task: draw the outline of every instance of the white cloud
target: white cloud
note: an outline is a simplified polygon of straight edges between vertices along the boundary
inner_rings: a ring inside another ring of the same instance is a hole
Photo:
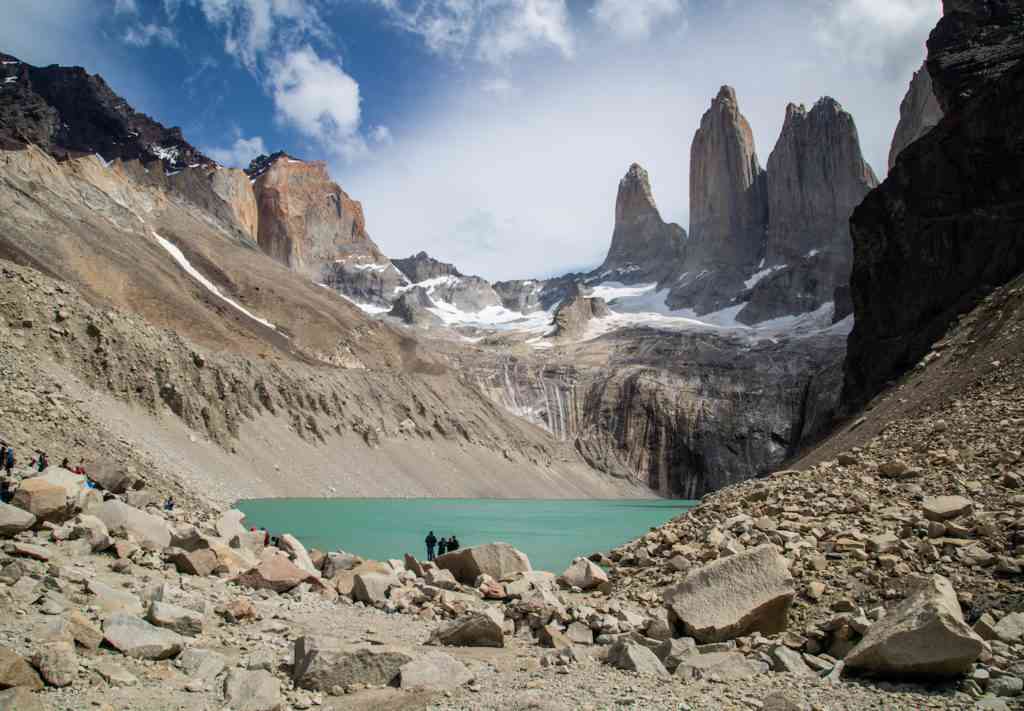
[[[370,132],[370,136],[373,141],[378,144],[391,144],[393,141],[393,137],[389,128],[384,125],[378,125]]]
[[[305,135],[316,140],[328,149],[340,155],[353,156],[365,151],[365,143],[358,133],[360,121],[360,93],[358,83],[342,70],[341,64],[320,57],[313,48],[307,45],[270,62],[268,84],[279,120],[296,128]]]
[[[114,0],[114,10],[115,14],[138,14],[138,8],[135,0]]]
[[[224,148],[205,148],[204,152],[214,160],[225,166],[243,168],[248,166],[251,161],[259,155],[268,153],[262,137],[256,136],[249,138],[244,138],[240,134],[231,146]]]
[[[935,0],[834,0],[815,18],[813,36],[822,46],[835,53],[835,57],[843,62],[861,67],[870,66],[881,72],[889,78],[901,77],[919,65],[924,56],[924,40],[941,15],[941,4]]]
[[[328,35],[320,17],[316,0],[195,0],[207,21],[214,25],[222,26],[225,30],[224,48],[227,53],[235,57],[251,71],[255,72],[260,56],[272,47],[275,40],[286,46],[295,46],[303,37],[313,36],[326,40]]]
[[[176,18],[181,6],[183,0],[163,0],[164,11],[169,20],[173,22]]]
[[[428,48],[435,53],[461,59],[468,55],[488,62],[497,63],[543,48],[555,49],[566,57],[573,57],[576,42],[570,21],[566,0],[370,0],[386,11],[396,26],[421,37]]]
[[[683,14],[685,0],[598,0],[591,11],[595,21],[623,39],[644,39],[650,36],[657,25]]]
[[[481,89],[485,92],[501,96],[507,96],[515,91],[515,87],[508,79],[499,77],[484,79],[481,83]]]
[[[178,42],[174,33],[169,27],[165,27],[150,23],[145,25],[139,24],[127,28],[123,37],[124,42],[137,47],[144,47],[155,43],[167,46],[177,46]]]

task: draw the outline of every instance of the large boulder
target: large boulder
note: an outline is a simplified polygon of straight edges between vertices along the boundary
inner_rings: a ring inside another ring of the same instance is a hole
[[[473,673],[461,662],[451,656],[435,650],[404,664],[400,669],[400,685],[402,689],[423,690],[448,690],[458,688],[473,678]]]
[[[343,688],[358,684],[377,686],[392,685],[397,681],[402,667],[414,658],[408,651],[397,647],[379,646],[372,647],[335,645],[325,640],[304,636],[296,640],[294,650],[293,683],[298,687],[314,691],[328,691],[335,687]]]
[[[846,669],[876,675],[904,678],[913,676],[928,677],[953,677],[966,673],[987,648],[987,644],[965,623],[954,588],[946,578],[936,575],[927,579],[905,600],[891,612],[870,627],[862,639],[845,657]]]
[[[528,557],[508,544],[499,542],[466,548],[438,557],[435,561],[437,567],[451,571],[458,581],[467,585],[473,585],[478,576],[487,574],[499,581],[518,572],[528,572],[532,570]]]
[[[241,586],[259,590],[271,590],[278,593],[288,592],[303,582],[317,580],[315,576],[297,566],[283,555],[266,555],[258,565],[236,577],[235,582]]]
[[[127,656],[139,659],[158,660],[172,658],[180,653],[185,643],[185,638],[172,631],[156,627],[139,618],[130,615],[118,614],[107,618],[103,623],[104,638],[110,645]]]
[[[179,549],[170,549],[168,557],[180,573],[203,577],[209,576],[222,567],[216,551],[209,549],[202,549],[190,551]]]
[[[143,547],[149,550],[161,551],[170,546],[172,538],[170,526],[163,519],[135,508],[117,500],[108,500],[90,512],[101,520],[113,536],[124,535],[130,536]]]
[[[22,687],[29,690],[37,690],[43,688],[43,683],[39,675],[26,660],[12,650],[0,645],[0,688]]]
[[[586,558],[577,558],[563,573],[560,580],[570,587],[575,587],[585,590],[591,590],[610,581],[604,570]]]
[[[695,655],[682,660],[675,670],[675,676],[687,680],[707,679],[712,678],[721,681],[731,681],[749,678],[769,671],[766,663],[749,659],[737,652],[726,651]]]
[[[328,579],[332,579],[339,573],[353,569],[358,565],[363,562],[359,556],[341,551],[326,554],[322,572],[324,577]]]
[[[104,490],[117,494],[123,494],[133,488],[140,479],[139,475],[131,468],[113,463],[99,462],[90,466],[88,476]]]
[[[42,477],[37,477],[22,481],[12,500],[14,506],[32,514],[40,521],[61,522],[73,516],[72,503],[69,499],[65,488]]]
[[[434,645],[478,647],[504,647],[504,637],[501,621],[497,619],[497,614],[489,611],[469,613],[443,625],[433,632],[427,644]]]
[[[92,552],[101,552],[111,547],[114,543],[104,522],[95,516],[88,514],[80,514],[76,520],[72,532],[72,536],[77,539],[81,539],[87,542]]]
[[[973,509],[973,502],[965,497],[953,495],[945,496],[928,497],[923,502],[922,507],[925,518],[930,521],[940,522],[954,519],[962,515],[970,514]]]
[[[241,511],[236,509],[232,509],[222,513],[220,517],[215,524],[215,529],[219,537],[230,541],[233,537],[245,534],[247,531],[242,522],[245,518],[245,514]]]
[[[144,612],[142,603],[136,595],[126,590],[117,589],[95,580],[89,580],[86,585],[87,591],[92,594],[91,604],[105,614],[126,613],[132,615],[140,615]]]
[[[398,579],[394,574],[375,573],[371,572],[356,574],[353,581],[352,596],[355,601],[361,602],[372,605],[385,602],[388,596],[388,592],[392,587],[401,585]]]
[[[201,635],[204,629],[205,619],[204,615],[195,611],[155,600],[151,605],[147,617],[148,621],[158,627],[169,629],[182,635],[195,636]]]
[[[0,537],[11,537],[21,532],[29,529],[36,524],[37,518],[34,514],[27,510],[4,503],[0,503]]]
[[[46,704],[40,695],[33,693],[26,688],[20,686],[0,691],[0,711],[48,711]]]
[[[655,653],[646,647],[630,640],[621,640],[613,644],[609,650],[607,659],[609,664],[617,668],[638,673],[662,677],[667,677],[668,673],[664,666]]]
[[[307,550],[303,544],[291,534],[284,534],[280,537],[279,547],[288,554],[292,561],[300,568],[313,575],[319,576],[320,572],[314,564]]]
[[[281,694],[280,683],[271,673],[265,670],[247,671],[233,669],[227,674],[224,684],[224,696],[228,707],[233,711],[282,711],[287,707]]]
[[[705,643],[725,641],[754,632],[770,635],[786,630],[789,609],[795,595],[794,582],[789,572],[786,559],[771,545],[766,544],[739,554],[720,559],[691,572],[682,582],[664,593],[664,599],[673,620],[686,635]]]

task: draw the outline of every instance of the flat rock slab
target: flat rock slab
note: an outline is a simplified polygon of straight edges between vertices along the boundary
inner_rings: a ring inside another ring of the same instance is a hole
[[[427,644],[436,645],[478,647],[504,647],[504,636],[501,624],[495,617],[485,612],[472,612],[443,625],[432,634]]]
[[[49,711],[43,700],[38,694],[33,693],[24,687],[18,687],[0,691],[0,711]]]
[[[737,652],[716,652],[692,656],[682,660],[674,672],[676,676],[687,680],[713,679],[724,681],[731,681],[751,678],[766,672],[769,668],[764,663],[749,659]]]
[[[970,514],[973,510],[973,501],[961,496],[939,496],[926,498],[922,504],[922,508],[925,518],[931,521],[941,522],[954,519],[960,516]]]
[[[294,649],[293,682],[296,686],[313,691],[328,691],[336,686],[343,688],[357,684],[376,686],[389,686],[397,682],[402,666],[415,659],[410,652],[402,648],[385,646],[374,647],[337,645],[331,642],[306,636],[296,640]]]
[[[170,546],[172,537],[170,527],[164,520],[116,500],[109,500],[89,511],[103,522],[113,536],[122,531],[131,536],[135,541],[148,550],[161,551]]]
[[[457,688],[473,679],[474,675],[464,664],[451,656],[440,652],[431,652],[423,656],[406,663],[400,669],[400,685],[402,689],[425,690],[448,690]]]
[[[4,503],[0,503],[0,537],[11,537],[23,531],[28,530],[34,526],[38,518],[29,511]]]
[[[180,653],[185,643],[185,639],[176,633],[169,630],[158,628],[139,618],[128,615],[118,614],[106,619],[103,624],[104,637],[109,644],[127,656],[140,659],[159,660],[171,658]]]
[[[360,573],[355,575],[353,579],[352,596],[354,600],[372,605],[385,602],[388,596],[388,592],[391,588],[401,585],[398,579],[394,574],[374,573]]]
[[[195,611],[158,601],[154,601],[150,606],[146,619],[155,626],[171,630],[182,635],[197,636],[202,634],[205,621],[204,615]]]
[[[946,578],[936,575],[923,581],[919,588],[892,611],[870,627],[864,637],[845,657],[846,667],[851,670],[869,674],[899,678],[914,677],[955,677],[966,673],[987,648],[987,644],[965,623],[955,590]]]
[[[671,616],[688,636],[704,643],[725,641],[754,632],[770,635],[785,631],[788,621],[788,612],[795,595],[794,581],[790,575],[787,562],[772,545],[764,545],[738,554],[720,559],[691,572],[681,583],[665,592],[664,599]]]
[[[617,668],[642,674],[668,678],[668,672],[656,654],[645,646],[632,641],[623,640],[615,643],[609,650],[608,657],[608,663]]]
[[[480,575],[487,574],[499,581],[520,572],[528,572],[532,570],[528,557],[509,544],[500,542],[466,548],[440,556],[434,561],[437,567],[450,570],[459,582],[472,586]]]
[[[93,594],[92,604],[106,614],[124,613],[134,615],[141,615],[144,610],[142,603],[137,596],[127,591],[116,589],[94,580],[90,580],[87,584],[87,591]]]
[[[241,586],[259,590],[271,590],[280,594],[291,590],[303,582],[316,581],[317,578],[293,563],[283,555],[268,555],[255,567],[237,577],[234,581]]]
[[[0,687],[6,688],[15,687],[23,687],[29,690],[43,689],[43,682],[36,670],[25,659],[15,652],[5,647],[0,646]]]
[[[248,671],[233,669],[228,674],[224,683],[224,693],[228,708],[234,711],[283,711],[285,704],[281,694],[280,683],[272,674],[264,670]]]
[[[601,568],[586,558],[579,558],[563,572],[561,579],[567,586],[580,588],[585,591],[593,589],[609,582],[608,574]]]
[[[123,667],[107,660],[102,660],[92,668],[111,686],[133,686],[138,683],[138,679]]]

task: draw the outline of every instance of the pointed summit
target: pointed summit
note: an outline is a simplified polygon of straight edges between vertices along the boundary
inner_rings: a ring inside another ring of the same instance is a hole
[[[754,264],[759,260],[763,242],[767,208],[764,173],[758,162],[752,130],[746,119],[740,112],[735,90],[729,86],[723,86],[702,119],[691,148],[690,178],[690,238],[694,257],[701,267],[741,267]]]
[[[615,225],[610,249],[601,270],[619,272],[614,278],[634,282],[642,280],[659,281],[681,261],[686,235],[685,231],[678,225],[664,223],[656,205],[647,171],[637,163],[633,163],[619,184],[615,215]]]
[[[892,141],[888,162],[889,170],[893,167],[899,154],[907,147],[929,132],[941,120],[943,113],[934,94],[931,78],[926,67],[922,68],[914,74],[907,93],[900,106],[900,119]]]

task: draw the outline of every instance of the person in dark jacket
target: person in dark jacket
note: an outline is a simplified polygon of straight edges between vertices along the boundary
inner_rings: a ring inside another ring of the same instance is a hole
[[[443,537],[438,541],[437,548],[437,557],[444,556],[447,551],[447,540]]]
[[[15,464],[15,458],[14,451],[12,447],[8,447],[7,449],[5,462],[3,462],[4,468],[7,474],[10,475],[13,468]]]
[[[435,558],[435,548],[437,543],[437,539],[433,531],[430,531],[425,539],[425,543],[427,550],[427,560],[432,562]]]
[[[460,545],[456,537],[454,535],[449,539],[447,548],[450,553],[459,549]]]
[[[42,452],[37,462],[38,470],[41,474],[49,465],[48,458],[45,452]]]

